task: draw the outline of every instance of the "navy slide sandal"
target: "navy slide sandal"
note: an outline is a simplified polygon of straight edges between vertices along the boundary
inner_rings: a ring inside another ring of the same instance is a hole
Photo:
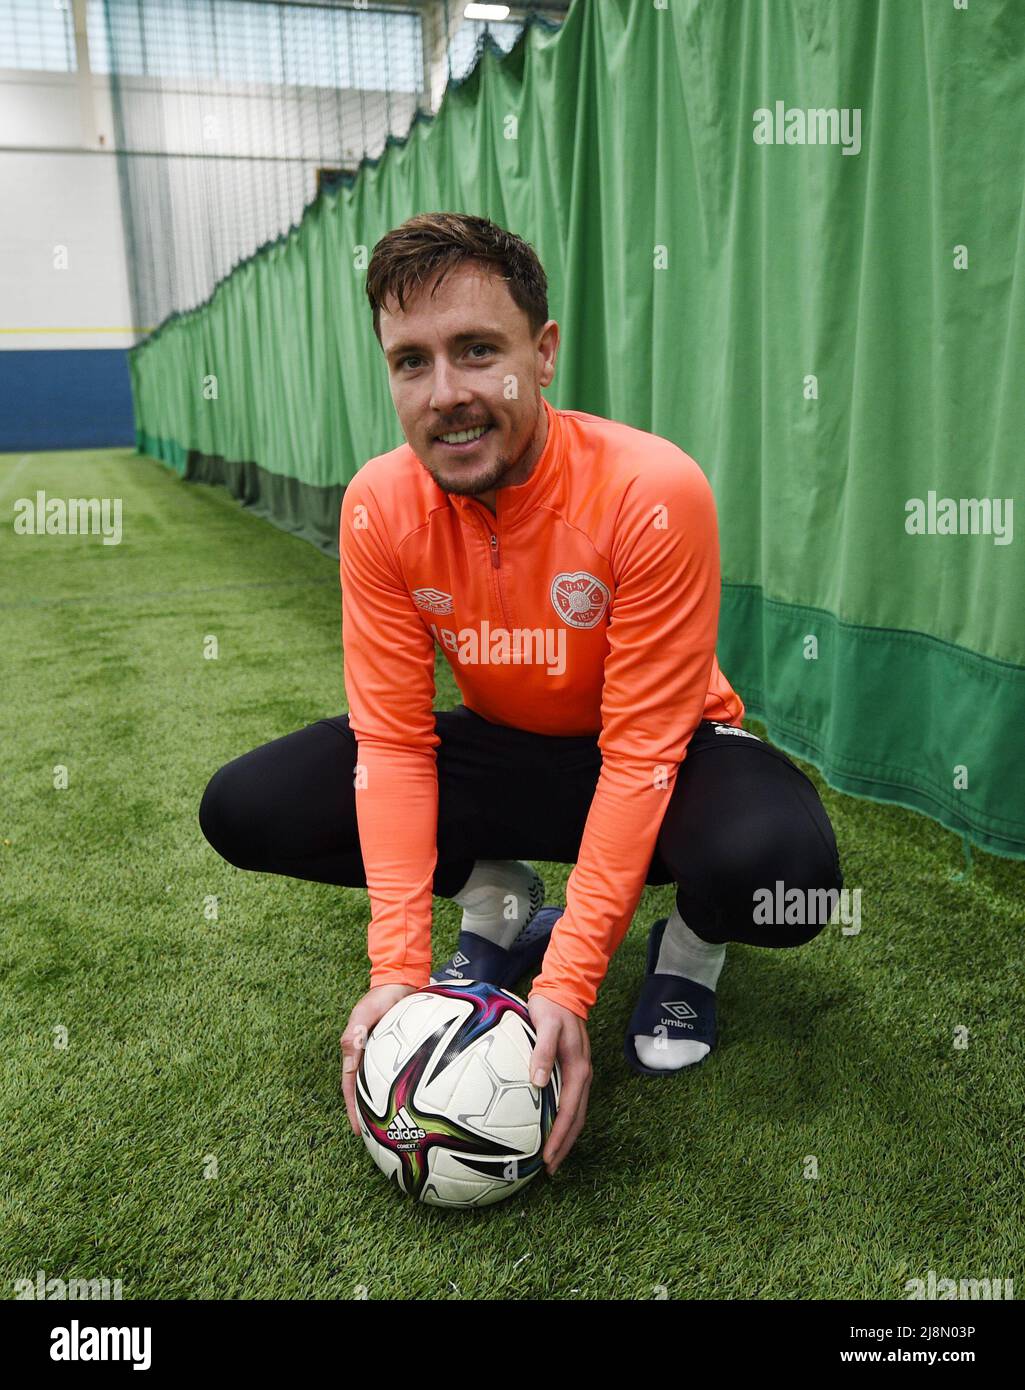
[[[690,1040],[708,1043],[710,1055],[716,1044],[716,1004],[714,991],[696,982],[674,974],[655,973],[661,943],[668,918],[655,921],[650,931],[647,950],[646,975],[624,1038],[624,1056],[632,1071],[641,1075],[667,1077],[692,1068],[701,1062],[670,1070],[661,1070],[644,1066],[637,1057],[634,1036],[663,1036],[670,1040]]]
[[[566,911],[564,907],[546,906],[539,909],[521,931],[509,948],[503,948],[469,931],[459,932],[457,952],[430,976],[431,985],[477,980],[510,989],[525,975],[540,966],[556,923]]]

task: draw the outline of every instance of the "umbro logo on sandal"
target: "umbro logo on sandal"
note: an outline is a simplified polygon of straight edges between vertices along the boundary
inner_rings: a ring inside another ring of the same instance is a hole
[[[685,1001],[675,1001],[662,1003],[663,1008],[672,1015],[672,1019],[678,1022],[687,1019],[692,1019],[697,1017],[696,1011]]]

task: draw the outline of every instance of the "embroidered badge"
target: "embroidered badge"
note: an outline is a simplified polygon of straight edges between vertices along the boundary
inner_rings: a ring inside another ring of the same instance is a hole
[[[578,628],[591,628],[598,623],[610,600],[610,593],[605,584],[590,573],[582,571],[560,573],[553,579],[550,592],[552,602],[558,615],[568,624]]]

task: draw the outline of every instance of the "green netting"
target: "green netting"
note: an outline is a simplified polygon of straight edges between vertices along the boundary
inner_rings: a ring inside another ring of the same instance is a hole
[[[325,182],[350,180],[363,160],[380,156],[390,136],[404,135],[418,109],[429,109],[438,74],[446,81],[464,76],[485,33],[498,47],[509,49],[523,24],[516,19],[489,23],[464,19],[465,0],[414,0],[406,6],[341,0],[89,0],[87,30],[89,64],[109,81],[133,322],[145,334],[171,315],[199,306],[238,262],[297,223]],[[558,14],[567,8],[562,0],[527,0],[517,8],[521,14]],[[74,28],[69,17],[64,36],[75,56]]]
[[[719,507],[724,583],[719,659],[724,671],[780,745],[815,762],[836,787],[918,809],[995,852],[1025,857],[1025,637],[1022,544],[989,534],[908,534],[910,499],[1014,499],[1025,427],[1025,8],[1015,0],[970,5],[895,0],[746,2],[576,3],[558,32],[533,24],[505,60],[489,49],[466,81],[451,85],[436,119],[419,121],[353,181],[323,194],[291,232],[232,273],[202,310],[172,319],[130,357],[140,447],[191,477],[220,478],[275,520],[332,550],[339,491],[366,459],[402,442],[363,291],[365,255],[388,229],[419,210],[448,209],[485,214],[531,240],[544,261],[563,341],[551,402],[623,420],[676,441],[699,461],[713,483]],[[860,142],[810,143],[817,123],[786,112],[860,111]],[[758,143],[756,111],[783,106],[779,143]]]

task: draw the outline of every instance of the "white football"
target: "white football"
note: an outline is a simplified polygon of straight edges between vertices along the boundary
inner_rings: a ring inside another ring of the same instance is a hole
[[[526,1186],[542,1168],[542,1151],[556,1117],[561,1081],[557,1062],[543,1090],[530,1083],[528,1068],[536,1037],[525,1002],[510,991],[482,982],[464,981],[427,987],[398,1001],[380,1020],[367,1041],[357,1073],[356,1100],[364,1142],[375,1162],[403,1193],[428,1204],[473,1208],[500,1201]]]

